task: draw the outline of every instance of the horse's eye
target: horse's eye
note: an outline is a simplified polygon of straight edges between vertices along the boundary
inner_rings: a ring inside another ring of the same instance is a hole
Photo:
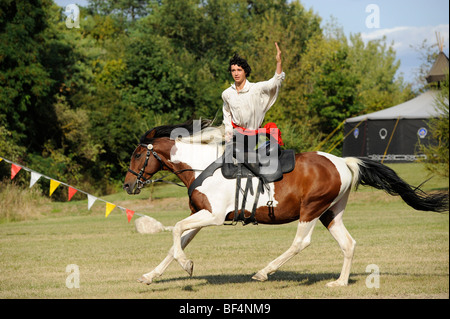
[[[141,154],[139,153],[135,155],[135,159],[139,159],[141,156]]]

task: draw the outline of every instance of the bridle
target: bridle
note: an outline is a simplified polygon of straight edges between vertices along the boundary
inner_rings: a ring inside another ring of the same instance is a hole
[[[147,149],[145,161],[143,166],[138,173],[128,168],[128,172],[132,173],[132,174],[137,176],[137,190],[141,190],[145,185],[157,182],[162,182],[167,183],[174,184],[181,187],[186,187],[185,185],[169,181],[163,179],[171,175],[170,174],[163,176],[160,178],[152,180],[147,178],[143,176],[149,160],[151,155],[160,163],[160,169],[157,171],[163,170],[165,166],[170,172],[170,167],[167,166],[153,148],[153,144],[148,144],[140,143],[139,145]],[[196,169],[184,169],[176,171],[170,173],[176,175],[183,172],[188,171],[196,171]]]

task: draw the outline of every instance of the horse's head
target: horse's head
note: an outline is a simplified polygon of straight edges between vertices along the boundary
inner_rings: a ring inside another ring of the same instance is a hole
[[[134,151],[131,157],[130,165],[126,175],[123,187],[127,192],[129,194],[140,194],[141,189],[154,174],[163,169],[167,168],[166,159],[167,156],[162,147],[161,150],[157,150],[154,144],[150,143],[146,144],[141,142]]]
[[[175,125],[165,125],[156,127],[146,132],[140,139],[140,143],[133,153],[131,159],[128,171],[125,177],[123,188],[130,194],[139,194],[142,187],[149,182],[152,176],[160,170],[167,169],[175,173],[185,182],[191,178],[177,174],[188,171],[192,171],[191,167],[178,160],[171,162],[171,156],[177,153],[177,149],[175,145],[175,140],[179,137],[191,137],[196,132],[201,133],[203,129],[208,128],[212,121],[204,120],[202,121],[188,121],[184,123]],[[218,129],[215,129],[217,135],[222,136],[222,132]],[[213,135],[210,132],[208,136]],[[194,155],[198,157],[198,153]]]

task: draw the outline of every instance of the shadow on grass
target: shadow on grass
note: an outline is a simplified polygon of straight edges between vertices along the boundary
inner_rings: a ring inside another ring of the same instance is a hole
[[[156,285],[159,283],[167,283],[179,281],[183,281],[191,279],[196,280],[202,280],[207,281],[198,284],[188,285],[188,287],[210,284],[213,285],[238,284],[257,282],[259,282],[252,279],[253,273],[251,274],[227,274],[196,276],[195,275],[191,278],[187,276],[163,279],[157,279],[150,285]],[[323,281],[328,282],[336,280],[340,275],[337,273],[321,273],[311,274],[288,271],[278,271],[274,274],[269,276],[268,282],[291,282],[295,284],[299,284],[309,286]],[[357,281],[350,278],[349,281],[350,286]],[[367,276],[367,272],[363,274],[353,274],[355,277],[360,275]]]

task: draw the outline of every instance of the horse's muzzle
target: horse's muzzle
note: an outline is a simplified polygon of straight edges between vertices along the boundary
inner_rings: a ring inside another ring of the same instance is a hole
[[[136,184],[138,184],[137,181],[133,183],[126,183],[123,185],[123,189],[130,195],[136,195],[140,193],[141,192],[141,188]]]

